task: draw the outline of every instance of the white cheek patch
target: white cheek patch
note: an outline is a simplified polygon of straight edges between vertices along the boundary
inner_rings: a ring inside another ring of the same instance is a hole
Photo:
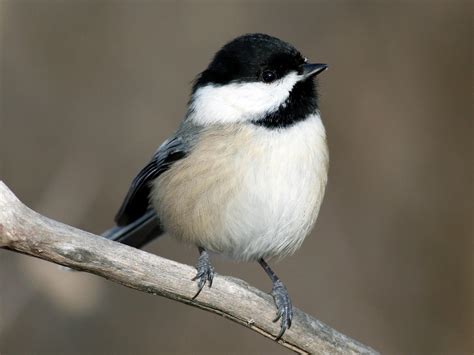
[[[243,83],[233,83],[220,86],[208,85],[199,89],[194,93],[188,115],[188,118],[200,124],[223,123],[231,123],[247,121],[260,118],[262,114],[274,112],[288,99],[290,92],[295,84],[303,78],[295,72],[291,72],[283,78],[269,84],[261,82]]]

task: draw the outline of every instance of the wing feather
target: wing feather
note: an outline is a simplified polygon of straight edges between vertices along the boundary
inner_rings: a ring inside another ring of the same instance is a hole
[[[175,137],[162,144],[151,160],[138,174],[134,179],[124,200],[121,207],[116,215],[115,220],[118,226],[124,226],[133,222],[142,216],[150,210],[149,201],[149,197],[151,190],[151,182],[164,172],[170,168],[172,164],[186,156],[186,145],[181,137]]]

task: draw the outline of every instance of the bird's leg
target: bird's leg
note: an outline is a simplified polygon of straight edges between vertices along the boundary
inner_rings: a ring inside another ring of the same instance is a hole
[[[197,272],[196,276],[192,279],[193,281],[198,280],[198,291],[193,298],[194,299],[199,295],[207,281],[209,287],[211,287],[215,272],[210,262],[210,258],[208,253],[203,247],[198,247],[199,252],[200,254],[196,266]]]
[[[293,312],[292,304],[290,299],[286,288],[282,282],[265,261],[262,257],[259,262],[272,281],[272,290],[271,295],[273,296],[274,300],[277,310],[277,315],[273,322],[275,322],[281,319],[281,329],[276,339],[279,340],[283,335],[285,331],[291,327]]]

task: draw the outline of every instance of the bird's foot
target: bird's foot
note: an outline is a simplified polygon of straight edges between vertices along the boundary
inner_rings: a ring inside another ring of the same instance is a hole
[[[213,285],[212,284],[215,273],[213,266],[211,265],[209,255],[206,250],[200,248],[200,254],[196,266],[197,272],[196,276],[191,280],[195,281],[198,280],[198,290],[196,294],[193,298],[194,299],[199,295],[207,281],[209,288]]]
[[[271,293],[274,299],[275,304],[277,309],[277,317],[272,322],[276,322],[281,318],[281,329],[276,339],[277,341],[282,337],[286,330],[290,328],[292,323],[293,314],[293,310],[291,301],[287,290],[283,283],[279,280],[276,280],[273,284],[272,291]]]

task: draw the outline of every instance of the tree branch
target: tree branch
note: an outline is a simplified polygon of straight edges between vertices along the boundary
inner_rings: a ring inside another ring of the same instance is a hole
[[[212,288],[204,288],[196,300],[192,299],[196,292],[196,284],[190,280],[195,274],[194,268],[133,248],[103,238],[47,218],[33,211],[20,202],[4,183],[0,181],[0,247],[36,257],[72,268],[98,275],[131,288],[172,299],[215,313],[251,329],[270,339],[274,339],[274,334],[278,334],[279,324],[271,322],[276,310],[270,296],[238,279],[224,276],[216,275]],[[374,350],[355,341],[295,308],[293,325],[278,342],[282,345],[298,353],[351,354],[377,354]]]

